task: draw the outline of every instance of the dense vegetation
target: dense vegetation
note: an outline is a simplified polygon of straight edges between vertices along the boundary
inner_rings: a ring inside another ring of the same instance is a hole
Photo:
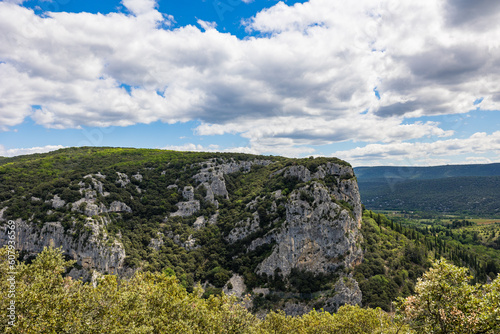
[[[15,296],[0,299],[1,318],[0,329],[3,333],[225,333],[296,333],[300,334],[329,333],[497,333],[500,328],[500,278],[487,285],[469,285],[466,269],[453,266],[442,260],[433,264],[433,268],[418,282],[415,295],[399,300],[397,304],[397,315],[393,317],[379,309],[363,309],[357,306],[344,306],[335,314],[313,311],[302,316],[290,317],[281,312],[271,312],[262,320],[257,318],[235,299],[222,295],[203,299],[201,287],[190,293],[180,285],[175,277],[167,273],[138,272],[131,280],[123,280],[111,275],[101,278],[96,287],[63,275],[72,262],[66,261],[59,249],[47,248],[30,264],[8,262],[8,247],[0,250],[0,294],[7,296],[14,291]],[[8,279],[13,277],[15,281],[14,287]],[[15,311],[7,311],[8,307]]]

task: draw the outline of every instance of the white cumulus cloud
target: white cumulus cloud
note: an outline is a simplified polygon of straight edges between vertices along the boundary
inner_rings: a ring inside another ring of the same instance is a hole
[[[159,121],[170,123],[198,120],[202,124],[195,131],[202,135],[237,133],[250,140],[252,150],[263,152],[273,149],[303,154],[315,152],[311,146],[347,141],[389,144],[432,137],[451,137],[453,132],[443,130],[437,122],[416,122],[411,119],[426,116],[462,114],[477,107],[483,110],[500,110],[500,26],[496,24],[500,9],[496,2],[481,0],[476,7],[472,1],[430,0],[415,1],[383,0],[334,1],[330,0],[312,0],[290,6],[282,1],[243,22],[249,30],[257,33],[244,39],[217,31],[215,23],[198,20],[198,26],[169,27],[175,18],[160,13],[155,0],[122,0],[129,13],[92,14],[88,13],[47,13],[42,17],[19,5],[20,1],[0,2],[0,131],[7,131],[30,117],[38,124],[51,128],[77,128],[83,126],[122,126]],[[482,15],[489,17],[489,23],[480,23]]]
[[[7,149],[2,145],[0,145],[0,156],[7,157],[11,157],[15,156],[31,154],[40,153],[45,153],[65,148],[64,146],[60,145],[49,145],[41,147],[21,148]]]
[[[493,153],[496,158],[500,157],[500,130],[489,135],[483,132],[479,132],[474,134],[468,138],[462,139],[454,139],[440,140],[432,142],[400,142],[388,144],[370,144],[363,147],[357,147],[350,150],[333,152],[333,155],[351,162],[357,165],[379,165],[391,161],[402,163],[409,165],[434,165],[448,162],[447,158],[460,155],[483,155],[489,153]],[[492,162],[488,157],[476,157],[470,156],[464,160],[470,163],[474,163],[478,161],[485,161]]]

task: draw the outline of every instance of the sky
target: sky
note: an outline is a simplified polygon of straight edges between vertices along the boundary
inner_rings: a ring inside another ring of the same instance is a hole
[[[0,4],[0,157],[44,152],[72,146],[100,146],[154,148],[191,151],[237,152],[294,157],[333,156],[346,160],[354,166],[396,165],[417,166],[500,162],[500,2],[496,0],[321,0],[299,1],[249,0],[121,0],[105,1],[83,0],[2,0]]]

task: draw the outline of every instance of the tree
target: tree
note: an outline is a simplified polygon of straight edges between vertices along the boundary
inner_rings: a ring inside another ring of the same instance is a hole
[[[420,278],[415,288],[416,294],[405,299],[400,298],[396,304],[399,314],[405,318],[418,333],[497,333],[500,329],[500,278],[495,279],[491,284],[484,285],[478,284],[474,285],[468,284],[472,277],[468,275],[466,268],[457,267],[442,259],[433,263],[432,268]]]

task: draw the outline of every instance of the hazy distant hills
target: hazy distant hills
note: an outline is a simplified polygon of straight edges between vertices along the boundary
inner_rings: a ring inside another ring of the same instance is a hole
[[[451,165],[427,167],[396,167],[392,166],[372,167],[356,167],[354,168],[358,181],[364,181],[362,182],[384,179],[411,180],[437,179],[453,177],[458,177],[473,176],[477,177],[484,176],[500,176],[500,163],[495,163],[491,164],[459,165]]]
[[[453,165],[429,167],[358,167],[354,169],[358,180],[362,201],[368,209],[376,209],[413,210],[461,214],[495,216],[500,216],[500,163],[493,164],[461,165]]]

